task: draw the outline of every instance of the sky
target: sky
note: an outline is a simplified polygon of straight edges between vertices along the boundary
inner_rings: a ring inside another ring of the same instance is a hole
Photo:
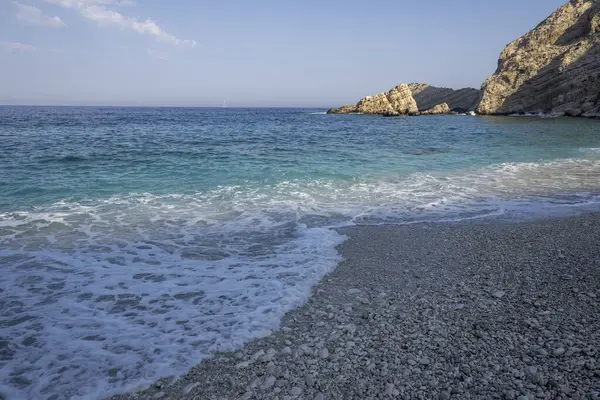
[[[363,96],[388,90],[399,83],[422,82],[451,88],[478,87],[496,68],[498,56],[505,45],[536,26],[567,0],[372,0],[219,0],[0,0],[0,104],[164,106],[219,106],[226,102],[229,107],[328,107],[357,102]]]

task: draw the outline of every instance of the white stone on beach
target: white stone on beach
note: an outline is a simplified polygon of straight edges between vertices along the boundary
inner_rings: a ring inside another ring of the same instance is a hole
[[[349,295],[353,295],[360,294],[362,291],[360,289],[352,288],[347,291],[348,296]]]
[[[251,399],[254,395],[254,392],[252,391],[247,391],[241,398],[240,396],[240,400],[247,400]]]
[[[251,363],[251,361],[246,361],[236,364],[235,367],[236,369],[247,368]]]
[[[505,296],[506,293],[504,291],[500,290],[496,291],[491,295],[494,297],[500,299]]]
[[[196,382],[188,385],[181,391],[185,394],[186,394],[190,393],[193,389],[201,385],[201,383],[200,382]]]

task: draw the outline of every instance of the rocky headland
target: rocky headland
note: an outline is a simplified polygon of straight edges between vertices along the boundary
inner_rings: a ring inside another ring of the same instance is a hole
[[[330,109],[327,113],[334,114],[362,113],[387,116],[444,114],[453,112],[466,113],[474,111],[486,115],[539,114],[561,116],[600,117],[600,0],[570,0],[535,28],[506,46],[499,57],[497,71],[483,83],[481,90],[469,88],[456,90],[436,87],[421,83],[401,84],[388,92],[365,97],[356,104]]]
[[[412,83],[410,84],[400,84],[387,92],[380,93],[374,96],[367,96],[363,98],[355,105],[348,105],[330,109],[327,113],[334,114],[349,114],[354,113],[389,116],[447,114],[454,112],[465,112],[475,110],[480,96],[480,90],[469,88],[457,90],[446,88],[440,88],[420,83]]]

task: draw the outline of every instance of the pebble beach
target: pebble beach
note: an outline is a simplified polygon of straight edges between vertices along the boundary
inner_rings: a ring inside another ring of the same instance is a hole
[[[199,364],[180,379],[166,378],[139,392],[115,396],[113,400],[138,399],[388,399],[600,399],[600,213],[581,216],[519,222],[493,220],[396,226],[364,226],[340,230],[350,238],[338,248],[344,259],[337,268],[315,287],[308,303],[285,316],[278,331],[267,337],[253,341],[237,352],[219,354]]]

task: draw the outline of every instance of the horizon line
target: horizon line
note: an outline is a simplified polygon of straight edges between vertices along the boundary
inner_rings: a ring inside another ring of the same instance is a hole
[[[0,103],[0,107],[62,107],[66,108],[70,107],[91,108],[192,108],[215,109],[296,109],[300,108],[311,109],[326,109],[331,107],[305,106],[229,106],[225,107],[219,106],[195,106],[173,105],[84,105],[62,104],[55,105],[51,104],[4,104]]]

